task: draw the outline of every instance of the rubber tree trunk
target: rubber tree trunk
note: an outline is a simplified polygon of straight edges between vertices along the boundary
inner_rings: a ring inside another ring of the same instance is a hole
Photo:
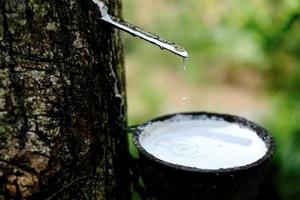
[[[122,57],[122,44],[119,33],[106,24],[99,21],[99,10],[91,0],[55,0],[51,1],[37,0],[0,0],[0,106],[0,199],[65,199],[69,200],[76,199],[80,200],[89,199],[115,199],[119,200],[128,199],[127,143],[125,130],[126,122],[126,109],[124,82],[124,71]],[[121,0],[111,0],[106,2],[112,15],[121,16]]]

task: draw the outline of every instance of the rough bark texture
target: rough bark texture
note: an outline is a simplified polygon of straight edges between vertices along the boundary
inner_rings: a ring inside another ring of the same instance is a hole
[[[127,153],[127,147],[125,127],[126,121],[124,79],[124,71],[122,63],[122,45],[119,33],[97,19],[100,13],[93,2],[88,0],[54,0],[50,1],[36,0],[0,0],[0,124],[0,199],[81,199],[115,199],[120,200],[128,198]],[[111,0],[106,2],[110,9],[111,14],[117,16],[121,14],[121,0]]]

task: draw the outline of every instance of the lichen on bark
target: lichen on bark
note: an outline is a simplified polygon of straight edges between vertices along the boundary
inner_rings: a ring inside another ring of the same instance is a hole
[[[119,33],[97,19],[99,12],[92,1],[76,0],[56,0],[52,1],[32,0],[5,0],[0,2],[0,181],[0,199],[48,199],[116,199],[120,200],[128,198],[126,125],[126,109],[122,44]],[[114,0],[107,3],[112,14],[121,15],[121,0]]]

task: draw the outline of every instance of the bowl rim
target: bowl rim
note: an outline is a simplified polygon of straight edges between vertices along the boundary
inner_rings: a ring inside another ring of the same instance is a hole
[[[164,166],[178,170],[194,172],[213,173],[230,173],[240,171],[248,170],[259,166],[267,162],[273,155],[276,147],[274,138],[266,129],[255,123],[246,119],[247,118],[236,116],[236,115],[217,113],[201,111],[196,112],[182,112],[169,114],[154,118],[144,123],[131,127],[130,130],[133,134],[133,142],[139,153],[146,157],[146,158]],[[171,163],[160,159],[156,157],[144,149],[141,144],[139,140],[139,136],[143,133],[145,127],[149,124],[155,122],[167,120],[178,115],[190,116],[194,119],[210,119],[212,118],[217,119],[221,119],[228,122],[237,124],[241,126],[252,130],[256,132],[259,137],[263,140],[267,147],[267,151],[263,157],[252,163],[246,165],[234,167],[227,168],[211,169],[206,169],[176,164]]]

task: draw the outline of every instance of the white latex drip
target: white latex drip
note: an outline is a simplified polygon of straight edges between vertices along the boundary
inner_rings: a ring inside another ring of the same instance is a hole
[[[114,82],[114,87],[115,97],[123,99],[121,98],[124,98],[123,97],[118,88],[118,81],[117,77],[115,73],[112,65],[110,65],[110,72],[111,70],[110,76],[113,78]],[[107,12],[108,12],[108,9],[102,1],[96,0],[91,0],[96,4],[97,4],[98,7],[100,11],[102,18],[105,19],[110,20],[110,17]],[[123,104],[123,100],[122,99],[122,104]]]
[[[187,100],[187,97],[186,96],[182,96],[181,98],[181,102],[182,100],[183,102]]]
[[[187,67],[186,66],[187,58],[183,57],[183,63],[182,67],[183,71],[186,71]]]
[[[170,163],[197,168],[214,170],[222,168],[229,168],[247,165],[256,161],[263,157],[267,152],[267,148],[264,142],[258,136],[255,132],[249,129],[240,127],[239,125],[227,122],[226,121],[206,119],[188,120],[184,117],[181,119],[177,117],[175,120],[153,123],[145,127],[144,131],[140,137],[140,142],[144,149],[154,156],[160,159]]]
[[[188,58],[188,52],[182,47],[173,43],[163,39],[138,27],[121,20],[115,18],[111,16],[107,13],[108,9],[102,1],[96,0],[91,0],[98,6],[101,13],[101,19],[115,26],[116,27],[129,33],[140,38],[152,43],[158,46],[162,49],[166,49],[184,58]]]

